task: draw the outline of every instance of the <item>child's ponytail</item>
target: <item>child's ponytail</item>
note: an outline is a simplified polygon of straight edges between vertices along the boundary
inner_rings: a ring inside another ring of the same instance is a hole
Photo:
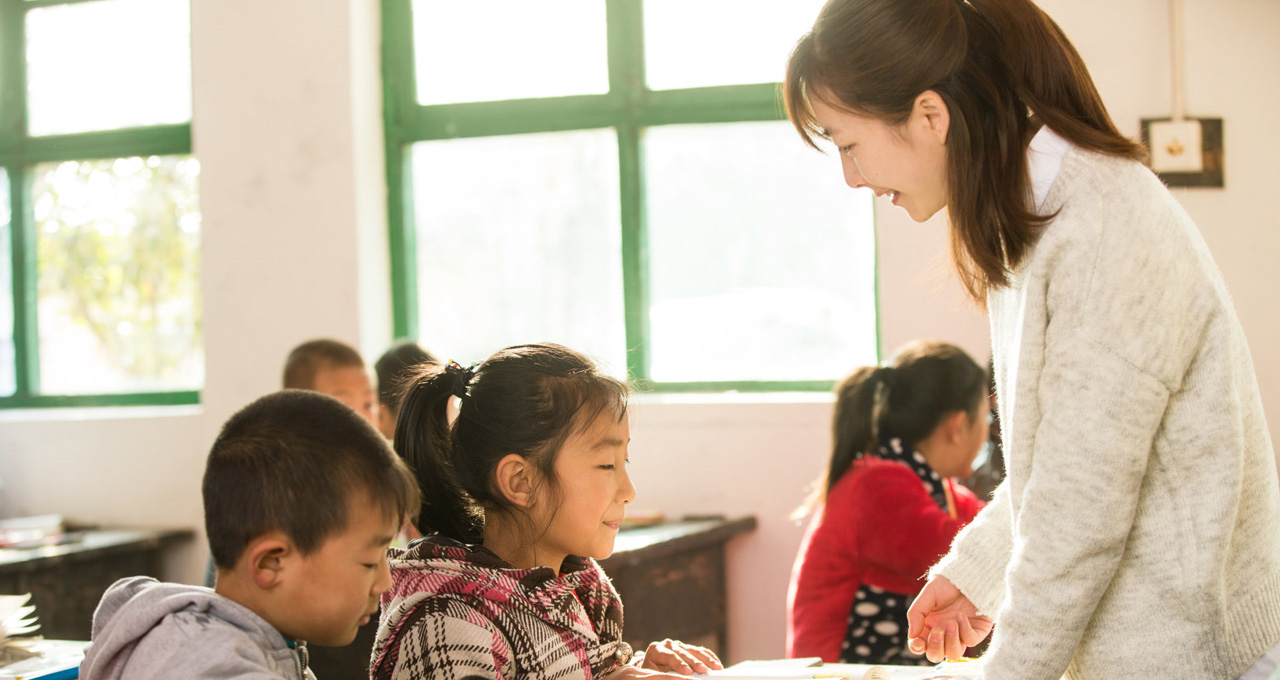
[[[806,516],[824,501],[831,488],[865,452],[874,449],[879,434],[878,417],[883,415],[887,405],[887,395],[892,368],[868,366],[856,370],[835,387],[836,399],[832,430],[833,449],[827,467],[804,502],[791,516],[796,519]]]
[[[395,449],[415,473],[421,490],[421,508],[418,514],[418,528],[424,535],[433,532],[464,542],[479,542],[483,524],[476,503],[466,491],[458,477],[448,415],[448,403],[451,398],[464,394],[472,373],[451,361],[445,366],[427,365],[413,378],[407,382],[395,431]]]

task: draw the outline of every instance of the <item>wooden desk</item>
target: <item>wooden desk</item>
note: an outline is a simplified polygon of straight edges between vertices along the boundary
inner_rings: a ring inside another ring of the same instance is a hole
[[[189,540],[195,535],[191,530],[111,530],[83,532],[82,540],[63,544],[30,549],[0,549],[0,593],[11,594],[31,593],[41,628],[38,633],[48,639],[89,640],[93,612],[106,588],[119,578],[136,575],[160,576],[161,556],[164,549],[178,542]]]
[[[623,530],[617,538],[614,555],[599,563],[611,578],[624,603],[624,638],[637,650],[643,650],[650,642],[671,638],[708,647],[724,659],[728,656],[727,641],[725,543],[734,536],[755,530],[757,523],[754,516],[735,519],[696,519]]]

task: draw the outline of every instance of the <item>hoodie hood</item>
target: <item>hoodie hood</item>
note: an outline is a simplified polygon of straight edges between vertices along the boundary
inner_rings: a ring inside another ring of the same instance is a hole
[[[94,613],[91,643],[81,667],[81,677],[93,680],[112,680],[125,677],[126,667],[130,678],[142,677],[152,667],[162,670],[167,663],[170,674],[182,675],[184,670],[195,672],[195,667],[173,667],[171,657],[192,657],[192,644],[199,645],[203,650],[198,656],[214,657],[213,650],[244,656],[266,668],[279,668],[286,678],[306,677],[305,645],[296,652],[276,629],[251,610],[204,587],[159,582],[149,577],[132,577],[118,581],[107,590]],[[139,651],[139,644],[146,637],[146,650]]]

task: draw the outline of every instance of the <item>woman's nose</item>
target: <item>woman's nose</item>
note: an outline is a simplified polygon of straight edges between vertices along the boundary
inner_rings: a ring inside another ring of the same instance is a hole
[[[843,175],[847,185],[851,188],[855,189],[867,186],[865,179],[860,173],[856,162],[846,154],[841,154],[841,159]]]

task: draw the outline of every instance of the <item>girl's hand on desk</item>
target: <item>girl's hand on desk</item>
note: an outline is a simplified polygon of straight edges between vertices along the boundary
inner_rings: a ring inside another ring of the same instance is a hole
[[[694,673],[705,673],[709,670],[723,670],[723,665],[715,654],[706,648],[686,644],[676,640],[666,639],[660,642],[652,642],[640,657],[640,668],[690,675]]]
[[[930,662],[961,658],[967,649],[980,643],[990,632],[993,626],[993,620],[978,613],[975,605],[947,579],[941,576],[934,576],[925,586],[910,607],[907,615],[909,627],[908,636],[910,649],[917,653],[924,653]]]

